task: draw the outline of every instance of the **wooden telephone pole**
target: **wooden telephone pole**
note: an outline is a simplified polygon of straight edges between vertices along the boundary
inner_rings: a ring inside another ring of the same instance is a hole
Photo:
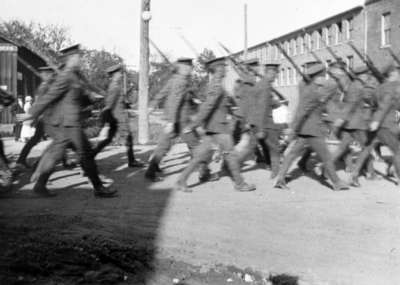
[[[138,140],[139,144],[144,144],[148,143],[149,139],[149,131],[148,108],[149,86],[149,22],[151,18],[150,9],[150,0],[142,0],[141,6],[140,25],[140,50],[139,83],[138,106]]]

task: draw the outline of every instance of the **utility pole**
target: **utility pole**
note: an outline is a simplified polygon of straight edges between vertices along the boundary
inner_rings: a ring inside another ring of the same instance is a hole
[[[141,6],[140,25],[140,50],[139,83],[138,106],[138,140],[139,144],[144,144],[148,143],[149,139],[149,126],[148,113],[149,79],[149,22],[151,18],[150,9],[150,0],[142,0]]]
[[[247,3],[245,3],[244,6],[244,60],[248,59],[247,58],[248,50],[248,35],[247,18]]]

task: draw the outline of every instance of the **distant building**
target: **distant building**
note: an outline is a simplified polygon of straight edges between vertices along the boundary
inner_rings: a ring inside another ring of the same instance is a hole
[[[385,47],[391,47],[396,54],[400,54],[400,0],[366,0],[364,6],[359,6],[289,33],[248,48],[247,59],[257,58],[262,62],[277,62],[281,64],[280,71],[275,87],[290,100],[290,115],[297,105],[298,83],[301,79],[298,73],[279,51],[277,45],[281,45],[300,68],[304,68],[305,63],[314,59],[310,53],[312,49],[327,65],[334,60],[325,47],[330,46],[339,57],[351,67],[356,67],[362,64],[361,60],[346,43],[350,41],[363,53],[367,53],[378,67],[382,66],[392,60]],[[234,54],[243,60],[244,51]]]
[[[16,97],[20,96],[24,98],[29,95],[33,97],[36,89],[40,83],[40,78],[37,72],[37,68],[46,65],[45,60],[31,50],[8,39],[0,34],[0,87],[5,89]],[[11,108],[8,108],[0,113],[0,123],[12,123],[14,120],[14,115]]]

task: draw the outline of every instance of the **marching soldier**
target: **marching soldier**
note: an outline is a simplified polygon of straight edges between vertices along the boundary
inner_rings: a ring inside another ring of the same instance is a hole
[[[61,160],[68,145],[72,144],[79,156],[81,165],[92,184],[94,188],[94,194],[99,197],[115,197],[116,191],[109,187],[105,187],[99,177],[89,140],[85,134],[82,126],[83,116],[83,109],[87,106],[89,99],[84,91],[79,75],[80,61],[80,45],[75,45],[60,51],[66,64],[63,69],[59,74],[47,93],[40,98],[32,107],[28,115],[22,120],[34,119],[38,119],[44,112],[48,110],[47,120],[52,130],[48,133],[52,136],[53,141],[43,155],[39,164],[41,164],[39,176],[33,189],[35,193],[44,196],[54,196],[46,187],[47,182],[54,169],[57,162]]]
[[[272,89],[272,84],[276,78],[279,65],[277,64],[268,64],[264,65],[260,65],[259,72],[263,77],[254,87],[248,95],[251,101],[250,106],[250,110],[248,118],[248,124],[250,125],[252,136],[251,143],[246,150],[242,151],[239,156],[239,162],[242,162],[247,155],[252,152],[257,147],[257,143],[261,143],[267,146],[268,155],[271,161],[271,179],[275,178],[279,170],[280,159],[279,138],[279,127],[274,123],[272,113],[273,109],[277,107],[279,104],[274,95]]]
[[[377,91],[378,106],[376,111],[369,126],[370,135],[368,147],[365,148],[357,160],[356,165],[351,175],[351,186],[360,187],[358,179],[359,174],[363,167],[377,141],[378,140],[389,148],[393,154],[393,162],[398,180],[400,176],[400,150],[398,137],[400,132],[399,127],[397,123],[396,112],[400,110],[400,67],[391,64],[384,68],[383,73],[386,78],[385,82],[377,87]]]
[[[367,130],[371,119],[372,109],[374,104],[373,100],[375,89],[371,82],[372,77],[366,65],[355,70],[354,72],[358,77],[350,85],[347,92],[345,100],[346,104],[342,116],[335,121],[334,125],[335,129],[339,131],[341,142],[338,148],[333,155],[334,164],[343,157],[350,154],[350,144],[354,141],[358,142],[362,149],[366,147],[368,136]],[[367,177],[374,180],[375,173],[371,159],[368,159],[367,170]]]
[[[191,128],[199,130],[199,132],[204,134],[202,141],[195,151],[192,159],[187,167],[182,171],[174,188],[176,190],[186,192],[192,192],[187,186],[186,182],[190,175],[197,167],[203,163],[208,163],[209,159],[209,154],[212,150],[215,144],[219,146],[223,154],[227,167],[232,178],[237,191],[254,191],[256,186],[247,184],[244,180],[240,172],[240,165],[238,160],[238,156],[234,149],[234,145],[230,127],[229,126],[228,115],[230,111],[230,100],[226,92],[223,87],[223,81],[225,77],[225,60],[218,59],[207,62],[210,71],[212,74],[212,78],[208,86],[206,101],[201,105],[200,110],[195,121],[192,123]]]
[[[94,150],[94,157],[106,146],[111,143],[118,131],[120,135],[120,138],[124,139],[127,152],[128,164],[129,167],[142,167],[144,164],[136,160],[134,156],[133,143],[133,133],[129,118],[128,108],[129,104],[126,99],[126,94],[122,94],[122,86],[123,66],[119,64],[107,68],[107,72],[111,79],[108,90],[108,95],[105,99],[105,106],[101,115],[102,125],[109,124],[110,128],[106,139],[98,143]]]
[[[297,138],[284,159],[283,163],[279,172],[277,180],[274,186],[275,188],[288,189],[285,180],[285,176],[293,161],[302,154],[305,148],[309,147],[316,152],[319,157],[322,161],[329,177],[333,184],[333,190],[347,190],[350,188],[337,176],[331,156],[325,142],[323,125],[322,124],[322,114],[325,107],[326,103],[337,90],[337,84],[329,84],[325,77],[325,68],[323,64],[318,62],[310,66],[307,71],[307,75],[311,82],[302,82],[299,87],[300,98],[303,98],[299,103],[296,116],[292,126],[292,137],[296,136]]]
[[[16,162],[16,169],[30,168],[26,161],[29,154],[33,147],[39,143],[45,134],[45,126],[46,116],[45,114],[40,118],[38,119],[35,125],[35,133],[24,146],[20,153],[20,154]],[[41,79],[42,81],[38,88],[35,98],[36,101],[40,99],[43,95],[47,93],[56,76],[55,70],[52,67],[46,66],[39,68]]]
[[[199,136],[192,130],[187,128],[191,121],[194,106],[196,106],[193,96],[193,91],[190,87],[190,78],[193,67],[192,59],[188,58],[181,58],[176,61],[174,73],[162,90],[161,90],[153,104],[157,105],[161,100],[165,99],[164,106],[164,113],[167,123],[160,136],[158,144],[151,157],[150,162],[145,174],[146,178],[152,181],[156,181],[160,179],[157,174],[160,170],[159,165],[162,159],[168,152],[172,146],[174,139],[180,136],[187,145],[192,156],[194,148],[199,144]],[[210,152],[208,162],[201,165],[199,179],[202,183],[212,178],[207,164],[211,160],[212,152]]]

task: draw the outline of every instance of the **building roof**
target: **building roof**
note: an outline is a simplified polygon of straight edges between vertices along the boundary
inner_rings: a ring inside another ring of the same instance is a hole
[[[46,60],[31,49],[21,44],[19,44],[14,41],[13,41],[4,35],[0,33],[0,40],[7,43],[11,44],[17,47],[18,47],[18,56],[19,56],[24,59],[29,61],[30,64],[36,68],[40,67],[41,66],[47,65]]]
[[[363,10],[363,6],[357,6],[355,7],[340,13],[324,19],[315,23],[309,25],[288,33],[278,37],[272,39],[250,47],[249,46],[248,50],[251,50],[268,44],[282,41],[288,39],[293,38],[293,36],[307,33],[311,31],[315,31],[318,27],[321,27],[325,25],[330,22],[334,22],[336,20],[340,18],[343,18],[360,12]],[[365,0],[371,2],[380,1],[382,0]],[[240,55],[243,51],[243,50],[236,53],[234,54],[236,55]]]

